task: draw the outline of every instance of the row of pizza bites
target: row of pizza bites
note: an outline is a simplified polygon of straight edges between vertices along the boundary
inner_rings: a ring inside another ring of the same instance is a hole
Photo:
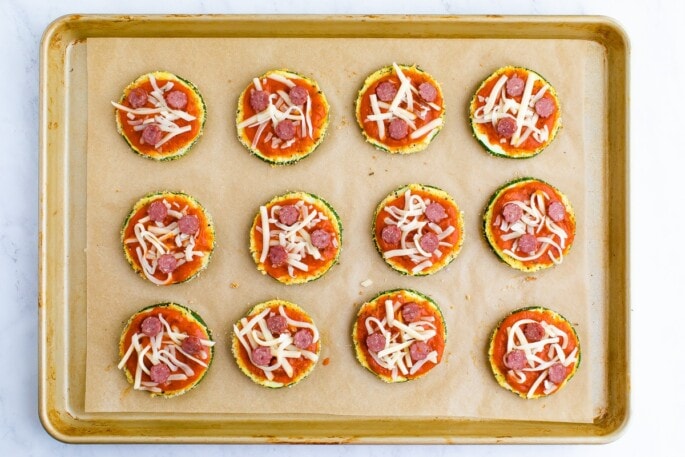
[[[303,75],[287,70],[273,70],[253,79],[238,97],[235,125],[239,141],[258,158],[275,165],[292,164],[312,153],[324,140],[329,123],[330,109],[327,99],[317,82]],[[474,93],[469,106],[469,117],[474,137],[494,156],[524,158],[536,155],[552,142],[561,124],[560,106],[554,89],[539,73],[520,67],[507,66],[499,69],[485,79]],[[440,84],[429,74],[415,65],[400,65],[393,63],[374,72],[366,78],[356,97],[355,108],[356,120],[366,141],[378,149],[400,154],[414,153],[425,149],[443,128],[445,121],[445,101]],[[131,148],[140,155],[157,160],[177,159],[187,153],[202,134],[206,117],[206,105],[197,87],[192,83],[169,72],[155,71],[141,76],[127,86],[118,102],[114,102],[117,129]]]
[[[147,307],[133,315],[126,323],[119,342],[119,369],[123,371],[135,390],[147,391],[153,396],[173,397],[191,390],[203,379],[215,356],[215,342],[208,327],[199,315],[184,306],[173,303],[163,303]],[[354,320],[351,335],[356,358],[362,366],[387,383],[397,383],[422,377],[442,362],[446,347],[446,325],[440,306],[429,297],[413,290],[397,289],[383,292],[360,307]],[[514,311],[500,321],[490,337],[488,357],[493,374],[500,385],[524,398],[535,398],[549,395],[560,390],[575,373],[580,362],[580,350],[578,338],[571,324],[559,314],[547,308],[531,307]],[[254,306],[232,326],[230,348],[239,369],[256,384],[272,388],[293,386],[311,373],[320,357],[322,343],[320,331],[309,314],[297,305],[283,300],[274,299]]]

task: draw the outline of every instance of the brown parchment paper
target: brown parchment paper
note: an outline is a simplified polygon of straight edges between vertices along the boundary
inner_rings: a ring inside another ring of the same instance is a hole
[[[601,285],[593,276],[602,266],[602,255],[589,248],[602,235],[594,201],[601,193],[602,132],[595,127],[604,105],[595,102],[597,73],[602,61],[601,48],[589,42],[549,40],[377,39],[283,39],[261,38],[201,39],[89,39],[88,44],[88,95],[87,230],[87,352],[86,411],[95,412],[303,413],[384,416],[429,416],[591,422],[604,397],[603,384],[592,379],[602,372],[602,319],[593,317],[601,305]],[[131,389],[117,366],[117,342],[125,320],[140,308],[160,301],[176,301],[195,309],[207,322],[217,342],[214,361],[204,381],[192,392],[172,400],[156,399]],[[317,152],[292,167],[271,167],[252,156],[237,141],[233,119],[238,95],[253,77],[273,68],[287,68],[315,78],[329,99],[332,117],[328,134]],[[434,298],[443,309],[448,329],[444,362],[422,379],[392,386],[380,381],[356,363],[350,339],[351,325],[359,305],[383,290],[400,287],[413,288]],[[208,270],[187,284],[159,288],[139,278],[126,263],[119,241],[120,225],[136,200],[156,190],[182,190],[196,197],[214,217],[218,243]],[[495,188],[519,176],[534,176],[548,181],[567,194],[577,213],[578,231],[574,246],[562,265],[537,274],[522,274],[499,262],[481,237],[481,212]],[[258,272],[248,252],[248,228],[260,205],[286,190],[305,190],[328,199],[342,218],[344,233],[341,261],[321,279],[307,285],[285,286]],[[533,68],[555,85],[562,105],[563,128],[549,148],[537,157],[519,161],[490,157],[471,136],[466,106],[477,85],[495,69],[508,63]],[[499,387],[490,371],[486,355],[488,339],[498,320],[515,308],[533,304],[549,306],[576,324],[584,357],[577,375],[562,391],[548,398],[525,401]],[[431,277],[411,278],[392,271],[377,254],[370,235],[373,211],[378,202],[397,186],[412,182],[431,184],[450,192],[465,214],[465,242],[461,253],[451,265]],[[446,101],[446,125],[426,151],[408,156],[392,156],[365,144],[353,117],[353,102],[365,76],[392,61],[419,65],[441,82]],[[126,84],[145,72],[164,69],[195,82],[206,100],[208,115],[204,135],[188,156],[170,163],[156,163],[133,154],[116,132],[111,100],[117,100]],[[311,375],[293,388],[272,390],[256,385],[239,371],[228,349],[232,324],[254,303],[277,297],[295,302],[310,313],[321,331],[323,345],[321,361]],[[374,282],[367,288],[359,284],[368,278]]]

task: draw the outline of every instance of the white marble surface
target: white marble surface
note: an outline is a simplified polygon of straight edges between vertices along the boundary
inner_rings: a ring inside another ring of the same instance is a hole
[[[685,163],[685,149],[679,143],[683,117],[676,103],[667,101],[668,88],[679,99],[684,79],[685,3],[678,0],[633,1],[611,0],[463,0],[377,0],[368,2],[300,0],[286,1],[271,0],[232,2],[219,1],[147,2],[136,0],[78,0],[69,2],[46,0],[3,0],[0,4],[0,46],[2,57],[0,85],[3,89],[0,134],[4,144],[0,153],[0,189],[5,201],[0,227],[0,341],[4,363],[17,368],[0,376],[0,456],[43,455],[120,455],[125,453],[176,456],[199,452],[207,456],[250,453],[269,455],[365,455],[371,452],[382,457],[410,451],[417,456],[466,455],[684,455],[685,445],[682,435],[685,422],[685,359],[678,323],[685,320],[683,267],[669,241],[679,238],[684,220],[682,197],[675,197]],[[600,14],[616,18],[628,32],[632,46],[631,224],[632,240],[632,407],[630,424],[616,442],[601,446],[328,446],[203,446],[67,445],[56,441],[43,430],[38,418],[37,337],[38,102],[38,61],[40,36],[47,25],[56,18],[67,13],[258,13],[273,13],[580,14]]]

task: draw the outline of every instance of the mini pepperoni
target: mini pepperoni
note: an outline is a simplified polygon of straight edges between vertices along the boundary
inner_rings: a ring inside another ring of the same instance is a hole
[[[164,254],[157,259],[158,265],[160,271],[165,274],[172,273],[177,267],[177,261],[173,254]]]
[[[143,129],[141,137],[142,143],[151,145],[155,145],[163,139],[163,133],[159,126],[155,124],[149,124]]]
[[[437,223],[448,216],[447,215],[445,208],[440,204],[436,202],[433,202],[426,206],[425,213],[428,220],[432,222]]]
[[[385,102],[391,102],[397,94],[398,90],[394,83],[387,81],[382,82],[376,87],[375,92],[379,100]]]
[[[146,335],[150,337],[154,337],[161,332],[163,327],[161,322],[159,318],[154,316],[149,316],[142,321],[141,326],[141,331]]]
[[[533,253],[537,249],[538,245],[536,237],[534,235],[526,233],[522,235],[522,236],[518,238],[518,249],[524,253],[527,254]]]
[[[293,86],[290,90],[288,95],[292,104],[300,106],[306,102],[308,95],[308,91],[304,87],[298,86]]]
[[[497,123],[496,127],[498,135],[503,138],[509,138],[515,133],[516,129],[516,122],[514,119],[507,117],[502,117]]]
[[[388,129],[390,137],[396,140],[400,140],[404,138],[408,135],[409,131],[409,127],[406,121],[399,118],[395,118],[389,123]]]
[[[277,124],[275,130],[276,135],[282,140],[286,141],[291,139],[295,137],[296,128],[293,122],[288,119],[284,119]]]
[[[506,94],[510,96],[510,97],[514,97],[522,95],[525,85],[525,81],[517,75],[514,75],[506,81]]]
[[[268,366],[272,358],[271,349],[265,346],[257,346],[252,352],[252,359],[255,364],[261,366]]]
[[[147,93],[144,89],[139,87],[131,90],[127,96],[127,100],[131,107],[135,109],[140,108],[146,105],[148,97]]]
[[[424,82],[419,85],[418,90],[420,97],[427,102],[434,102],[437,97],[437,89],[433,85],[428,82]]]
[[[561,363],[556,363],[549,367],[548,372],[548,379],[552,382],[556,384],[563,382],[566,377],[567,372],[565,366]]]
[[[294,343],[297,348],[301,349],[305,349],[309,347],[313,342],[313,335],[311,331],[307,329],[299,329],[293,337]]]
[[[538,115],[544,118],[546,118],[553,114],[555,110],[555,106],[553,101],[547,97],[543,97],[535,103],[535,110]]]
[[[502,214],[504,219],[507,223],[512,224],[518,221],[522,217],[523,211],[521,207],[513,203],[508,203],[503,207]]]
[[[367,336],[366,340],[366,344],[368,349],[373,352],[378,352],[384,349],[386,344],[386,338],[382,333],[376,332]]]
[[[181,345],[181,349],[188,354],[193,355],[197,354],[201,352],[203,347],[202,343],[199,337],[193,336],[188,336],[182,341]]]
[[[536,342],[541,340],[545,335],[545,328],[539,323],[535,322],[533,323],[527,323],[522,326],[523,332],[526,338],[530,342]]]
[[[269,103],[269,94],[265,91],[254,91],[250,93],[250,98],[249,102],[254,111],[260,112],[265,110]]]
[[[185,234],[192,235],[198,232],[200,225],[199,219],[197,215],[188,214],[181,217],[178,222],[179,229],[181,233]]]
[[[168,93],[165,97],[167,103],[170,108],[175,109],[179,109],[177,110],[183,109],[187,106],[188,100],[187,94],[179,90],[175,90]]]
[[[401,229],[396,225],[386,225],[381,232],[381,238],[387,243],[392,245],[396,244],[400,241],[401,237]]]
[[[273,267],[280,267],[286,264],[288,257],[287,251],[284,246],[279,245],[275,245],[270,247],[268,255],[270,261]]]
[[[270,316],[266,319],[267,328],[273,333],[280,334],[287,330],[287,319],[283,316],[279,314],[274,315]]]
[[[417,341],[413,343],[409,346],[411,361],[417,361],[425,359],[431,351],[430,346],[426,342],[422,341]]]
[[[526,367],[527,363],[526,355],[523,350],[515,349],[505,354],[504,359],[504,363],[507,368],[514,370],[520,370]]]
[[[168,209],[162,200],[157,200],[152,202],[148,208],[148,214],[151,220],[155,222],[163,222],[166,217],[167,217],[168,213]]]
[[[171,374],[170,368],[164,363],[153,365],[150,368],[150,377],[152,381],[158,384],[162,384],[166,382]]]
[[[299,217],[300,213],[298,209],[295,205],[287,205],[282,207],[279,211],[278,216],[279,221],[283,224],[289,226],[293,225],[297,221]]]
[[[330,233],[326,231],[321,229],[317,229],[311,233],[311,239],[312,243],[316,248],[320,249],[324,249],[328,247],[331,243],[332,238]]]
[[[561,202],[555,201],[550,203],[547,209],[547,215],[555,222],[559,222],[565,219],[565,207]]]
[[[438,238],[436,234],[432,232],[428,232],[423,234],[419,240],[419,244],[423,250],[429,253],[433,253],[439,246],[439,242]]]
[[[417,303],[413,302],[405,303],[401,308],[401,313],[404,323],[411,323],[416,321],[420,318],[421,314],[421,308]]]

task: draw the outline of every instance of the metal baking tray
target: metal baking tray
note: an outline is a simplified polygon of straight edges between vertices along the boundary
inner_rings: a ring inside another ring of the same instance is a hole
[[[45,30],[41,47],[40,88],[40,127],[39,336],[39,416],[47,432],[61,441],[77,443],[165,442],[170,443],[472,443],[605,443],[617,438],[628,420],[630,389],[629,350],[629,221],[628,119],[629,43],[621,27],[608,18],[587,16],[127,16],[72,16],[60,17]],[[393,38],[586,40],[604,48],[604,90],[606,111],[601,128],[605,143],[602,174],[608,218],[603,231],[607,259],[601,320],[607,367],[600,378],[607,399],[592,423],[495,420],[460,418],[404,417],[380,418],[322,415],[217,414],[182,414],[160,418],[152,414],[128,413],[89,413],[85,411],[86,309],[86,155],[87,97],[82,96],[87,82],[86,54],[90,37],[184,37]]]

